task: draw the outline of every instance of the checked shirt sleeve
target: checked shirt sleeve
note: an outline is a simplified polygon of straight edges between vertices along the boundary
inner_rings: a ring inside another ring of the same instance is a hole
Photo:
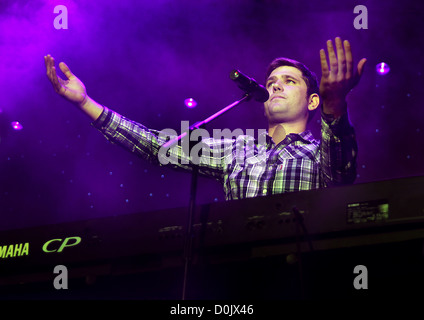
[[[349,122],[348,115],[346,114],[336,119],[330,115],[322,114],[321,141],[321,164],[322,182],[324,187],[330,186],[334,186],[353,183],[356,178],[356,165],[357,153],[358,149],[354,129]]]
[[[104,111],[97,120],[91,124],[97,129],[113,144],[119,145],[140,157],[154,164],[161,165],[169,165],[176,169],[192,170],[193,162],[185,150],[180,144],[168,149],[162,148],[163,144],[175,136],[165,133],[168,131],[160,131],[146,128],[145,126],[129,119],[105,107]],[[210,145],[202,144],[205,156],[197,158],[196,164],[199,168],[199,173],[219,179],[223,179],[223,172],[225,165],[225,148],[217,143],[215,144],[211,143]]]

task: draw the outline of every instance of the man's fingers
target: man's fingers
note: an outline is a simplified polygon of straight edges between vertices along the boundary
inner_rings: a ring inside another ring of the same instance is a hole
[[[53,78],[53,77],[54,59],[49,55],[48,55],[45,57],[46,73],[50,81],[52,82]]]
[[[54,90],[58,93],[60,93],[63,88],[64,83],[65,85],[65,80],[61,79],[57,74],[57,71],[56,71],[54,58],[49,55],[48,55],[44,57],[45,61],[46,69],[47,76],[51,83],[52,83]],[[64,73],[69,79],[69,75],[73,76],[68,67],[63,63],[62,62],[59,66]],[[64,66],[61,65],[63,64]]]
[[[326,56],[324,48],[320,50],[320,55],[321,67],[322,75],[323,77],[327,77],[329,73],[329,70]]]
[[[60,62],[59,65],[60,70],[61,70],[68,79],[72,79],[70,78],[74,77],[73,73],[71,72],[69,68],[64,62]]]
[[[44,59],[45,64],[46,68],[46,73],[49,79],[50,79],[50,60],[49,56],[45,56]]]
[[[353,60],[352,53],[349,41],[345,40],[343,44],[344,44],[345,55],[346,59],[346,78],[351,78],[353,74]]]
[[[337,53],[338,67],[338,76],[342,78],[344,78],[346,73],[346,58],[342,42],[340,37],[336,37],[335,41]]]
[[[61,83],[60,85],[59,79],[56,72],[56,68],[54,67],[55,66],[51,67],[51,80],[54,87],[55,91],[59,93],[61,88]]]
[[[50,68],[49,66],[50,72],[49,77],[55,90],[55,91],[59,93],[62,86],[57,75],[56,69],[54,65],[54,60],[52,57],[50,60]]]
[[[332,42],[333,41],[329,40],[327,42],[327,48],[329,59],[330,68],[330,73],[337,74],[338,72],[338,63],[337,59]]]
[[[368,59],[364,58],[360,60],[358,64],[358,73],[359,77],[362,76],[365,65],[367,61],[367,60]]]
[[[361,77],[363,73],[364,67],[367,60],[368,59],[364,58],[360,60],[357,66],[357,72],[355,73],[353,85],[356,86],[358,82],[359,82]]]
[[[324,48],[320,50],[320,56],[322,73],[322,77],[320,85],[320,92],[323,91],[323,94],[329,90],[333,91],[337,94],[342,95],[352,89],[359,81],[363,73],[364,67],[367,60],[364,58],[360,60],[357,66],[357,71],[354,67],[352,53],[349,41],[346,40],[342,42],[341,37],[336,37],[335,40],[336,53],[331,40],[327,40],[328,64]]]

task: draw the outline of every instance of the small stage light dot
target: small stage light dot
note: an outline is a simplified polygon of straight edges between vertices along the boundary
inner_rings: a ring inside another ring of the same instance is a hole
[[[185,106],[189,108],[193,108],[197,106],[197,102],[192,98],[188,98],[184,100]]]
[[[14,130],[22,130],[23,128],[22,124],[17,121],[13,122],[12,121],[11,125]]]
[[[388,64],[383,62],[382,62],[378,64],[377,63],[376,69],[377,73],[381,75],[386,75],[390,70],[390,68]]]

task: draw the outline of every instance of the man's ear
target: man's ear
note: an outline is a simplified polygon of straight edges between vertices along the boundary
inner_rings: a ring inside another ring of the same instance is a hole
[[[320,102],[320,98],[318,94],[314,93],[309,96],[308,109],[310,111],[314,110],[319,106]]]

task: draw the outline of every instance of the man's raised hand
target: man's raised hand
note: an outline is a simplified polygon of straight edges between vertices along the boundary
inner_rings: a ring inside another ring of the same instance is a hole
[[[70,70],[66,64],[62,62],[59,65],[60,70],[63,72],[67,79],[65,80],[57,75],[55,65],[54,58],[47,54],[44,58],[47,76],[52,84],[55,91],[69,101],[75,104],[87,115],[93,120],[96,120],[102,114],[104,107],[92,99],[87,95],[85,86]]]
[[[63,72],[67,79],[65,80],[58,76],[56,72],[55,63],[54,58],[49,55],[43,57],[44,58],[46,69],[46,73],[48,78],[52,84],[54,89],[57,93],[65,98],[71,102],[81,106],[85,103],[87,99],[87,95],[85,87],[83,83],[71,72],[69,68],[65,63],[61,62],[59,65],[60,70]]]
[[[342,39],[337,36],[335,40],[336,50],[335,52],[331,39],[327,41],[328,60],[324,49],[320,49],[320,57],[322,73],[322,77],[320,83],[320,95],[323,100],[323,104],[324,112],[338,116],[346,112],[346,96],[358,83],[363,73],[364,66],[366,62],[365,58],[361,59],[357,66],[357,70],[354,69],[352,53],[350,43],[346,40],[342,43]]]

